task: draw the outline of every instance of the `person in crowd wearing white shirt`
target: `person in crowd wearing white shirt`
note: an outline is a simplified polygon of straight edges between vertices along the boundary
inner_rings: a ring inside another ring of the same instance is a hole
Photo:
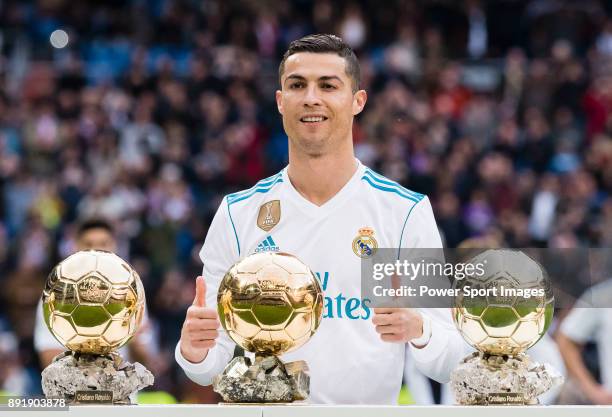
[[[226,196],[215,215],[200,253],[204,265],[202,276],[196,278],[196,297],[186,316],[174,357],[190,379],[207,386],[224,368],[232,357],[235,345],[219,325],[216,303],[218,284],[232,264],[254,252],[281,251],[296,255],[314,271],[320,280],[325,295],[323,320],[316,334],[302,348],[282,356],[283,360],[306,360],[310,369],[310,402],[315,403],[333,403],[396,404],[401,385],[406,348],[410,350],[417,367],[431,378],[445,382],[463,354],[461,337],[453,326],[449,309],[371,308],[371,300],[361,297],[360,269],[362,257],[370,257],[376,248],[440,248],[442,244],[429,200],[426,196],[407,189],[364,166],[355,158],[352,137],[353,119],[366,106],[367,92],[359,88],[360,70],[355,53],[339,38],[332,35],[310,35],[291,43],[279,67],[280,90],[276,92],[276,101],[289,142],[289,165],[279,173],[258,183],[250,189]],[[259,220],[261,211],[273,213],[273,221],[263,225]]]
[[[586,398],[586,402],[599,405],[612,405],[612,309],[610,305],[612,298],[612,279],[603,282],[592,287],[583,294],[574,307],[562,322],[557,335],[557,342],[566,365],[568,372],[572,379],[572,383],[577,384],[579,389]],[[595,342],[597,346],[601,379],[601,384],[597,381],[587,368],[581,354],[581,347],[588,342]]]
[[[78,226],[76,237],[76,251],[91,249],[103,250],[115,252],[117,247],[112,226],[104,220],[98,219],[89,219]],[[160,362],[155,360],[156,352],[153,334],[146,311],[141,326],[132,339],[120,350],[129,360],[140,362],[153,371],[159,368]],[[38,354],[41,367],[44,368],[50,364],[55,356],[66,350],[54,337],[47,327],[44,320],[41,297],[37,308],[34,335],[34,347]]]
[[[551,327],[534,346],[530,348],[527,352],[532,361],[549,365],[557,372],[565,377],[567,372],[557,345],[551,336],[554,332]],[[421,405],[430,405],[436,403],[435,395],[429,380],[407,358],[404,374],[404,380],[409,389],[416,404]],[[504,242],[499,236],[491,235],[466,239],[458,245],[459,250],[473,249],[480,250],[485,248],[498,249],[502,247]],[[449,382],[441,385],[439,403],[446,405],[457,404]],[[561,386],[551,389],[537,398],[542,405],[554,404],[561,390]],[[476,351],[474,347],[463,341],[465,357]]]

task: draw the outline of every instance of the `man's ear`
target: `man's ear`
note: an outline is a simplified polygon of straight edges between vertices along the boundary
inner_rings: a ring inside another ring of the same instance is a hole
[[[276,90],[275,95],[275,96],[277,107],[278,110],[281,115],[283,114],[282,99],[282,93],[280,90]]]
[[[363,109],[366,103],[367,99],[367,92],[364,90],[359,90],[354,94],[352,108],[353,112],[353,116],[355,116],[360,113]]]

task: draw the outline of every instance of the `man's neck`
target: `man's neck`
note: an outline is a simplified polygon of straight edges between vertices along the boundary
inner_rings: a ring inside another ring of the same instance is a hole
[[[294,188],[305,198],[317,206],[321,206],[335,196],[347,183],[354,174],[357,168],[357,163],[352,151],[339,154],[326,155],[317,157],[292,157],[290,151],[288,174],[290,180]]]

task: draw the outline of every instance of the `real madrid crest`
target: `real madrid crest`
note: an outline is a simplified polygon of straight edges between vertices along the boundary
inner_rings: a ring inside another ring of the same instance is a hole
[[[258,227],[267,232],[271,230],[275,226],[279,223],[281,217],[281,213],[280,200],[273,200],[263,204],[260,208],[257,219],[257,223]]]
[[[363,227],[358,230],[358,234],[355,238],[352,243],[352,249],[356,255],[362,258],[367,258],[371,257],[375,253],[378,248],[378,243],[374,236],[374,230],[369,227]]]

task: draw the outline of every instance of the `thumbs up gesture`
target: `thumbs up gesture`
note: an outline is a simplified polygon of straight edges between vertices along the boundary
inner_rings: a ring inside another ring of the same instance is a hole
[[[188,309],[181,333],[180,347],[181,353],[185,359],[191,362],[196,363],[202,362],[207,356],[209,349],[213,347],[218,336],[219,318],[216,309],[206,307],[206,284],[203,276],[198,276],[196,280],[196,294],[192,305]]]

